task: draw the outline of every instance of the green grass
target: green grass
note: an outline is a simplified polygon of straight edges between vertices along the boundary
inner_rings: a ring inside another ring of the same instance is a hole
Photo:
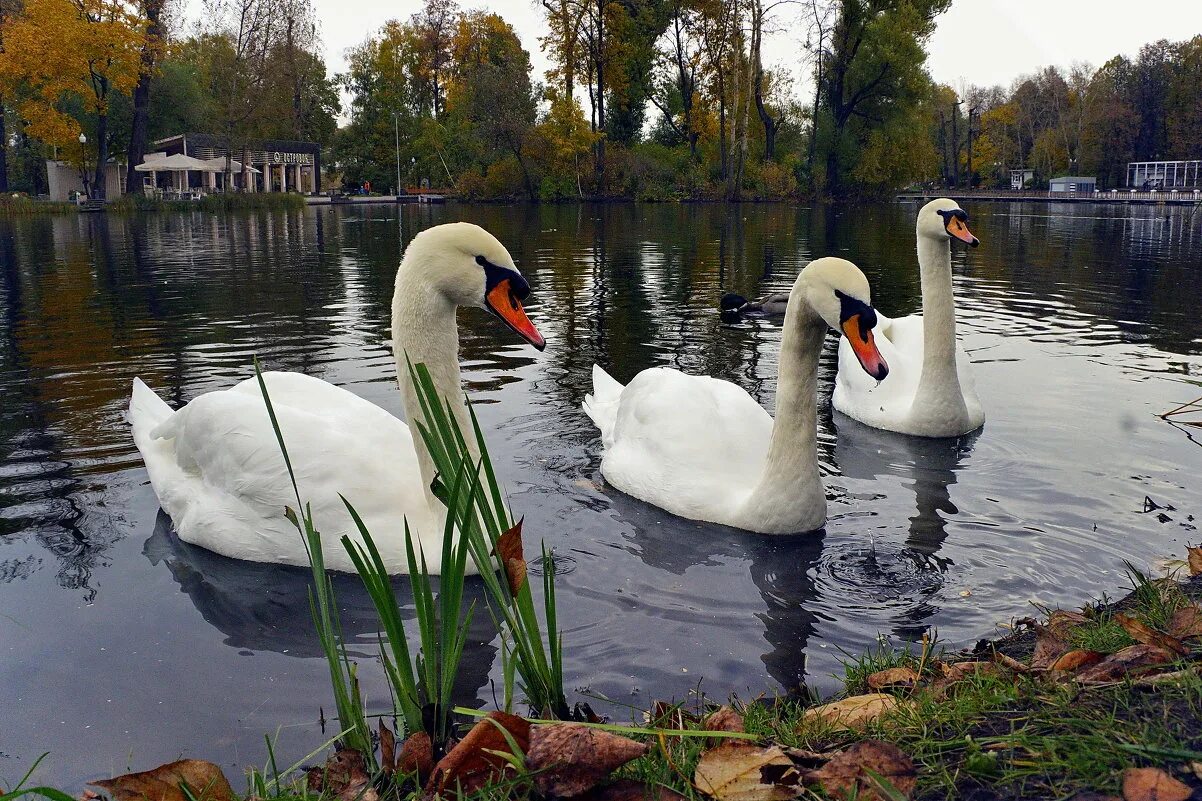
[[[9,216],[22,216],[42,214],[71,213],[78,213],[78,208],[74,203],[40,200],[36,200],[23,195],[14,198],[11,194],[0,195],[0,217]]]
[[[197,201],[186,200],[171,201],[152,198],[137,194],[124,195],[106,206],[107,211],[119,213],[144,212],[199,211],[216,213],[240,210],[269,210],[274,211],[303,210],[306,204],[304,196],[294,193],[216,193],[205,196]]]

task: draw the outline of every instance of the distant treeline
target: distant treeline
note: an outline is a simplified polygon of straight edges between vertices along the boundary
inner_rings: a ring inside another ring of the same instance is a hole
[[[1059,174],[1097,175],[1102,185],[1121,185],[1127,160],[1202,157],[1202,39],[1147,44],[1134,61],[1119,56],[1096,70],[1084,65],[1047,69],[1005,87],[940,86],[926,72],[926,45],[949,0],[541,0],[549,33],[539,43],[553,69],[538,77],[511,24],[492,12],[461,10],[453,0],[430,0],[409,19],[390,21],[350,51],[346,74],[326,75],[311,0],[206,0],[202,25],[186,27],[175,19],[178,0],[0,0],[0,98],[4,124],[0,190],[44,191],[43,159],[52,152],[90,171],[112,154],[125,153],[135,164],[155,138],[186,131],[218,134],[235,150],[258,137],[319,141],[330,182],[382,190],[428,181],[469,198],[787,199],[876,197],[912,184],[1004,186],[1012,168],[1033,168],[1038,183]],[[783,34],[793,42],[796,58],[786,65],[764,64],[763,39]],[[349,94],[348,124],[339,128],[340,88]],[[816,87],[807,97],[794,93],[800,84]]]

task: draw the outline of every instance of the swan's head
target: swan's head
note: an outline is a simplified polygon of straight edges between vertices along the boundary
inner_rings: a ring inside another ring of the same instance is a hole
[[[518,270],[506,248],[491,234],[479,226],[464,221],[431,227],[417,234],[409,244],[401,264],[398,284],[403,277],[420,271],[420,279],[454,306],[472,306],[485,309],[499,318],[513,331],[540,351],[545,348],[545,340],[526,315],[522,303],[530,293],[529,284]]]
[[[794,293],[800,289],[808,306],[831,327],[847,339],[863,369],[879,381],[888,375],[889,369],[874,342],[872,330],[877,322],[877,315],[871,304],[870,287],[867,279],[859,268],[851,262],[840,258],[826,257],[815,260],[805,267],[799,275]]]
[[[930,201],[919,211],[916,227],[918,236],[941,241],[956,239],[974,247],[979,245],[979,239],[971,233],[967,227],[968,215],[954,200],[944,198]]]

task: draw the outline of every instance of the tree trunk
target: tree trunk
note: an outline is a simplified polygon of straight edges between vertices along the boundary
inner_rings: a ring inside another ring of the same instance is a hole
[[[0,99],[0,192],[7,192],[9,188],[7,173],[7,153],[8,137],[5,124],[5,110],[2,97]]]
[[[605,145],[606,139],[604,65],[605,57],[605,22],[604,17],[606,0],[597,0],[597,36],[596,59],[597,87],[597,121],[599,137],[597,143],[596,173],[599,187],[603,187],[603,178],[605,170]]]
[[[97,161],[95,170],[91,197],[100,200],[106,199],[106,166],[108,158],[108,118],[106,113],[97,115],[96,138]]]
[[[141,177],[134,168],[143,162],[145,156],[149,131],[149,119],[150,85],[156,61],[156,49],[162,35],[161,14],[165,0],[144,0],[143,11],[148,21],[147,39],[142,49],[139,79],[133,94],[133,116],[127,156],[126,192],[131,194],[140,191]]]

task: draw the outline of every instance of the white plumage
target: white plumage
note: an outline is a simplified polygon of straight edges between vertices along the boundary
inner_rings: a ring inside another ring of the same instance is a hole
[[[143,458],[154,490],[182,540],[233,558],[298,565],[309,564],[302,536],[283,514],[297,500],[256,378],[250,378],[229,389],[203,394],[175,412],[139,379],[134,380],[129,414],[134,440]],[[339,495],[347,497],[365,522],[390,573],[406,573],[405,521],[432,571],[439,572],[445,510],[428,489],[434,476],[429,456],[406,423],[348,391],[304,374],[270,371],[263,376],[296,477],[301,500],[310,506],[321,538],[327,568],[353,572],[354,566],[339,540],[344,534],[359,542],[358,532]],[[461,223],[427,229],[412,240],[398,271],[393,306],[393,341],[405,409],[419,409],[404,359],[427,364],[439,394],[448,399],[462,424],[466,419],[457,358],[456,305],[487,306],[536,347],[544,345],[519,304],[529,290],[507,251],[495,238],[477,226]]]
[[[890,367],[889,375],[879,383],[856,368],[856,357],[846,341],[840,341],[838,373],[832,403],[837,410],[873,427],[919,436],[936,437],[959,436],[981,427],[986,416],[974,386],[970,361],[956,338],[950,252],[950,242],[953,236],[975,246],[977,240],[967,231],[965,214],[954,201],[943,199],[930,202],[918,214],[916,227],[924,313],[891,320],[878,314],[876,331],[877,345]]]
[[[839,293],[859,301],[858,309],[868,312],[869,288],[864,276],[850,261],[830,258],[816,260],[801,271],[791,292],[781,347],[776,421],[747,392],[732,383],[705,376],[692,376],[667,367],[642,370],[625,388],[598,366],[593,367],[594,393],[586,397],[583,408],[600,430],[604,449],[601,473],[614,488],[683,517],[719,523],[764,533],[791,533],[818,530],[825,522],[826,504],[817,463],[816,432],[816,367],[827,325],[840,330],[844,315]]]

